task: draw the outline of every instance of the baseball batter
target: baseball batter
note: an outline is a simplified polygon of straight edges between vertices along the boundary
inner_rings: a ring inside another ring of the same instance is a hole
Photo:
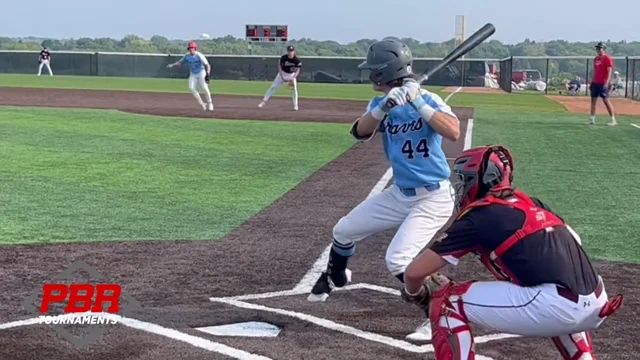
[[[42,50],[39,54],[39,61],[38,76],[41,76],[41,74],[43,67],[46,67],[48,71],[50,76],[53,76],[52,70],[50,66],[51,55],[48,48],[44,46]]]
[[[190,70],[190,74],[188,82],[190,90],[203,110],[213,111],[214,108],[210,91],[208,86],[211,69],[211,67],[208,61],[204,55],[197,51],[197,43],[191,40],[188,44],[188,53],[177,62],[167,65],[168,68],[184,65],[188,66]],[[199,88],[205,92],[206,100],[206,105],[203,101],[199,92]]]
[[[278,88],[283,84],[288,83],[292,91],[293,107],[296,111],[299,109],[298,102],[297,77],[301,70],[302,63],[295,53],[295,49],[293,45],[289,45],[287,48],[287,53],[280,58],[279,65],[279,71],[274,80],[271,86],[266,93],[262,102],[257,106],[262,108]]]
[[[414,79],[411,68],[413,60],[411,52],[407,45],[396,39],[386,39],[375,43],[369,48],[366,60],[358,68],[371,70],[370,78],[374,89],[385,94],[375,97],[369,102],[366,112],[354,122],[350,132],[358,140],[367,141],[379,133],[383,140],[384,151],[393,170],[394,184],[382,192],[367,199],[338,221],[333,230],[333,242],[326,271],[320,276],[308,297],[308,301],[325,301],[334,287],[344,287],[350,280],[350,273],[347,267],[347,261],[355,252],[356,242],[384,230],[399,227],[388,247],[385,258],[387,268],[400,282],[404,281],[405,268],[447,222],[451,217],[454,207],[452,189],[449,181],[450,169],[441,146],[443,137],[456,141],[460,133],[458,118],[438,95],[422,89]]]
[[[589,331],[598,328],[604,320],[622,306],[622,294],[609,301],[602,278],[596,272],[581,245],[581,239],[566,222],[541,201],[513,188],[513,159],[507,149],[501,146],[483,146],[467,150],[456,159],[453,170],[460,178],[459,197],[461,212],[448,230],[406,268],[402,296],[407,302],[414,303],[429,312],[431,322],[436,359],[475,359],[473,338],[469,324],[476,324],[502,333],[551,338],[564,360],[591,360],[596,359]],[[455,283],[436,272],[447,264],[456,265],[461,257],[472,252],[479,254],[481,263],[499,280]]]

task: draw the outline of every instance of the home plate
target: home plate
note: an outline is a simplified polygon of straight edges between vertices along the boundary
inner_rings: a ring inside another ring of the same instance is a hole
[[[212,335],[219,336],[256,337],[277,337],[281,330],[280,328],[272,324],[261,322],[243,322],[232,324],[195,328],[195,329]]]

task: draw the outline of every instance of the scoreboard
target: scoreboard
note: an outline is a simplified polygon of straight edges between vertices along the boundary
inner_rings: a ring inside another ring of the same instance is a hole
[[[246,25],[246,34],[245,39],[250,42],[288,42],[288,25]]]

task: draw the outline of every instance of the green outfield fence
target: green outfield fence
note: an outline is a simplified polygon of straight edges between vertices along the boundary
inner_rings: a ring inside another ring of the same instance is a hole
[[[166,65],[177,60],[183,55],[165,54],[118,53],[98,52],[52,52],[51,64],[54,74],[67,75],[139,77],[184,78],[188,72],[182,68],[167,69]],[[272,80],[277,73],[279,56],[245,55],[206,55],[212,66],[212,78],[236,80]],[[302,81],[317,82],[359,83],[368,82],[368,71],[356,68],[365,58],[343,57],[300,57],[303,62],[303,70],[298,78]],[[427,81],[426,85],[453,86],[484,86],[484,76],[487,71],[487,59],[466,59],[458,61],[436,73]],[[38,51],[0,51],[0,73],[35,73],[37,69]],[[422,72],[436,64],[440,59],[415,59],[413,71]]]
[[[536,57],[514,56],[500,60],[499,65],[500,72],[498,81],[500,88],[507,92],[517,92],[515,84],[520,79],[523,72],[527,74],[528,80],[534,80],[538,78],[546,84],[545,94],[556,94],[565,90],[564,83],[578,77],[582,84],[581,90],[576,93],[577,96],[589,96],[588,85],[592,77],[593,61],[594,56],[566,56],[548,57],[544,56]],[[621,78],[621,85],[610,94],[614,97],[624,97],[640,101],[640,57],[613,57],[614,71],[618,71]]]

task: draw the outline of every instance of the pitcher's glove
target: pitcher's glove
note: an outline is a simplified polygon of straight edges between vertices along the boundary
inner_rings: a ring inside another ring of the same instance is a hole
[[[417,294],[412,295],[407,293],[405,287],[402,288],[401,293],[402,298],[407,302],[415,304],[427,312],[429,310],[429,306],[432,294],[439,289],[444,286],[451,282],[451,279],[444,275],[440,273],[434,273],[434,274],[426,278],[420,290]]]

